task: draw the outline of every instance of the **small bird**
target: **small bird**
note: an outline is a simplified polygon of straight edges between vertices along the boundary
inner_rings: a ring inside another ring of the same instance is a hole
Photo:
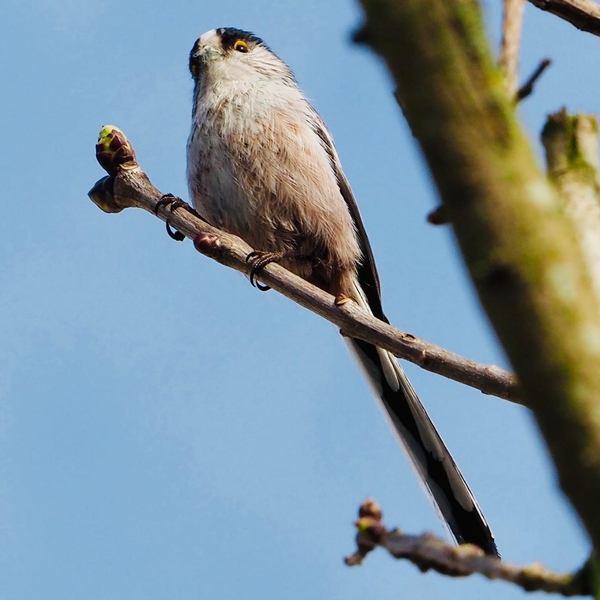
[[[187,175],[189,191],[197,212],[211,224],[240,237],[256,250],[251,255],[255,276],[268,263],[274,261],[340,299],[350,299],[374,316],[387,322],[382,307],[379,279],[372,251],[353,193],[344,174],[331,135],[319,115],[307,101],[289,67],[252,33],[229,27],[210,30],[198,39],[190,52],[189,65],[194,82],[192,124],[187,149]],[[494,538],[473,495],[397,360],[388,352],[359,339],[345,338],[389,419],[415,469],[458,543],[474,543],[490,555],[498,555]]]

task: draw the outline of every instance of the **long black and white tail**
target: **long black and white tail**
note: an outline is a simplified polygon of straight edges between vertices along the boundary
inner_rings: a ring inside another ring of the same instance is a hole
[[[367,379],[389,418],[402,446],[429,493],[434,504],[458,543],[472,543],[483,549],[486,554],[498,555],[493,535],[471,491],[404,372],[393,355],[361,340],[344,338],[359,362]],[[360,288],[356,290],[364,309],[371,312]]]

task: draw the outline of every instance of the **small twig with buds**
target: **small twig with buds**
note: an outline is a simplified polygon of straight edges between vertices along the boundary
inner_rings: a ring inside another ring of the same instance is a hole
[[[506,564],[496,557],[485,555],[481,549],[471,543],[452,547],[430,533],[417,536],[404,534],[399,529],[389,530],[382,524],[382,511],[373,500],[367,499],[359,508],[359,519],[355,522],[358,532],[356,537],[357,551],[352,555],[344,559],[347,566],[357,566],[363,562],[367,554],[377,547],[385,548],[394,558],[409,560],[423,572],[433,570],[444,575],[454,577],[465,577],[474,574],[480,574],[489,579],[499,579],[515,584],[527,591],[542,591],[569,596],[592,594],[592,576],[589,562],[575,574],[562,575],[551,572],[538,563],[523,567]]]

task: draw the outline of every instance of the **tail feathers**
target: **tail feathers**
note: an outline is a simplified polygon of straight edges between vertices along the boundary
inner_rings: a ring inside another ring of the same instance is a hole
[[[376,396],[379,400],[413,467],[424,485],[441,517],[446,523],[458,543],[472,543],[483,549],[486,554],[499,555],[492,533],[470,489],[402,369],[393,355],[361,340],[346,338]]]

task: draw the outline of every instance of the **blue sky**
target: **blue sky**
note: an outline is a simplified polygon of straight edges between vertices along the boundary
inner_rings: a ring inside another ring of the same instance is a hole
[[[346,569],[341,558],[354,549],[352,524],[358,505],[369,494],[383,506],[386,523],[414,532],[443,530],[333,327],[274,293],[258,293],[242,276],[198,255],[191,245],[171,242],[159,221],[141,210],[106,216],[87,199],[88,190],[103,174],[93,155],[99,127],[109,122],[122,128],[134,144],[140,162],[159,189],[186,197],[185,158],[192,85],[187,69],[187,54],[200,33],[217,26],[235,26],[257,32],[294,70],[301,85],[331,129],[370,235],[381,274],[386,312],[396,326],[481,362],[507,365],[468,283],[450,232],[424,223],[437,198],[417,149],[392,96],[393,85],[376,56],[348,41],[361,20],[357,3],[347,0],[179,2],[8,0],[0,24],[0,67],[5,85],[0,96],[4,214],[0,252],[0,600],[263,598],[517,598],[523,593],[503,583],[490,584],[478,578],[452,581],[374,553],[360,569]],[[587,555],[588,543],[561,492],[531,417],[525,410],[410,366],[407,371],[480,502],[506,561],[521,563],[539,560],[560,572],[577,567]],[[571,111],[598,112],[598,40],[527,5],[522,79],[547,55],[555,62],[520,110],[526,129],[535,140],[547,114],[565,106]],[[483,5],[497,47],[500,0]]]

